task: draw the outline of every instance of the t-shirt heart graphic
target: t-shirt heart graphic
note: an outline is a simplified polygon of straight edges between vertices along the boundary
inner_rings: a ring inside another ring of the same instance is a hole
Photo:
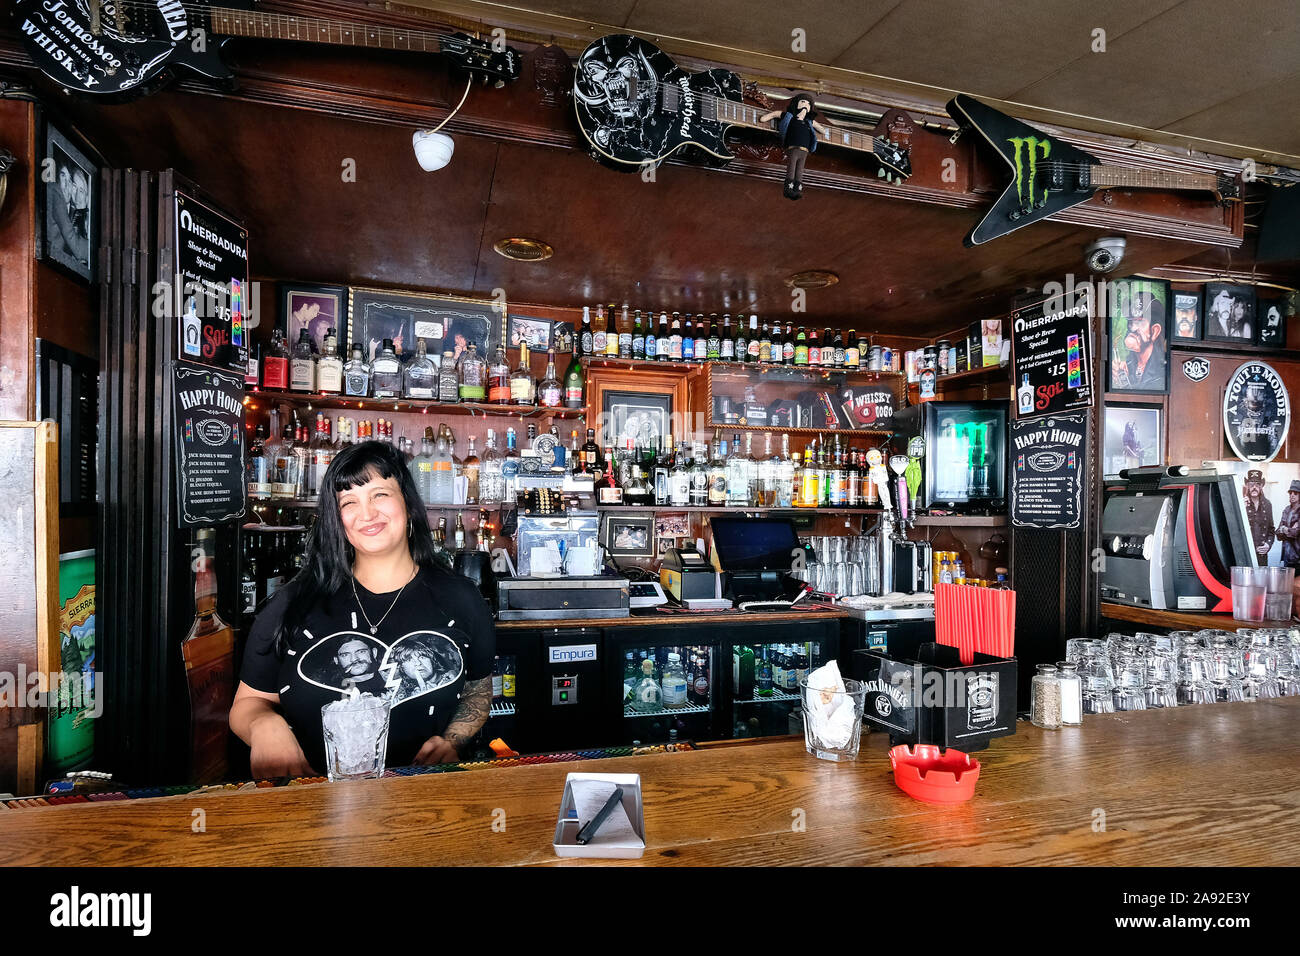
[[[372,636],[355,631],[335,632],[316,641],[300,656],[297,669],[301,678],[310,684],[342,694],[354,687],[361,691],[388,698],[395,707],[405,702],[454,684],[464,674],[464,661],[460,648],[452,637],[439,631],[421,630],[407,633],[390,645]]]

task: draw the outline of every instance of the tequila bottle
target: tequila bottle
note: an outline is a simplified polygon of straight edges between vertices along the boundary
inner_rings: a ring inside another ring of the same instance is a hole
[[[409,398],[431,400],[435,398],[437,387],[437,368],[427,354],[425,340],[422,338],[417,340],[417,344],[415,356],[405,370],[405,396]]]
[[[432,490],[433,464],[433,427],[426,427],[422,441],[420,453],[410,461],[408,467],[422,501],[427,504],[433,503]]]
[[[475,448],[476,436],[472,435],[469,438],[469,448],[462,465],[463,473],[467,480],[467,487],[465,501],[465,505],[476,505],[480,503],[481,485],[481,462]]]
[[[477,354],[477,345],[471,341],[467,353],[462,356],[459,365],[459,399],[464,402],[482,402],[486,396],[486,365],[482,357]]]
[[[693,451],[690,475],[689,505],[702,507],[709,505],[709,490],[710,486],[708,465],[703,445],[696,445]]]
[[[484,506],[502,503],[504,491],[504,481],[502,457],[496,446],[495,430],[487,429],[485,444],[479,471],[479,503]]]

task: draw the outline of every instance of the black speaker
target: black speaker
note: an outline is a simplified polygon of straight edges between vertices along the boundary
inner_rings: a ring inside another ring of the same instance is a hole
[[[1271,189],[1260,226],[1257,254],[1257,262],[1268,262],[1300,259],[1300,185]]]

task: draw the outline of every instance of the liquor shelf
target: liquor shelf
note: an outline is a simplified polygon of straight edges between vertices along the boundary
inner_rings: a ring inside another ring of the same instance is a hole
[[[255,507],[308,508],[316,508],[319,500],[313,499],[250,499],[250,508]],[[426,510],[431,511],[472,511],[483,510],[491,512],[501,511],[503,505],[499,503],[491,504],[425,504]]]
[[[787,507],[745,506],[679,506],[666,504],[656,505],[599,505],[597,511],[645,513],[654,512],[682,512],[710,514],[814,515],[855,515],[878,514],[883,510],[877,507],[857,508],[838,508],[834,507],[814,508]]]
[[[933,515],[923,514],[917,515],[910,519],[916,526],[938,526],[942,527],[951,526],[974,527],[1006,527],[1008,523],[1008,516],[1004,514],[994,515]]]
[[[435,413],[441,415],[470,415],[530,418],[554,417],[564,419],[579,419],[585,417],[586,409],[555,408],[532,405],[509,405],[482,403],[452,403],[406,398],[366,398],[328,394],[253,390],[249,390],[246,397],[273,404],[287,404],[312,410],[322,408],[374,411]]]
[[[684,375],[695,374],[711,370],[715,377],[739,382],[759,373],[764,379],[774,381],[802,381],[813,382],[825,380],[832,376],[850,376],[861,382],[903,378],[905,373],[861,368],[775,364],[767,363],[744,363],[720,361],[664,361],[620,358],[612,356],[590,355],[581,357],[582,364],[589,369],[603,367],[676,371]]]

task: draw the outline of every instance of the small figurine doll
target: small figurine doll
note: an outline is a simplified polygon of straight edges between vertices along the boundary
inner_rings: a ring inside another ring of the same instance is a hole
[[[803,169],[809,153],[816,150],[818,134],[829,136],[829,128],[816,122],[812,96],[805,93],[797,93],[789,102],[783,111],[771,111],[760,118],[760,122],[767,123],[779,116],[781,117],[779,128],[787,160],[787,172],[783,192],[786,198],[794,200],[801,198]]]

